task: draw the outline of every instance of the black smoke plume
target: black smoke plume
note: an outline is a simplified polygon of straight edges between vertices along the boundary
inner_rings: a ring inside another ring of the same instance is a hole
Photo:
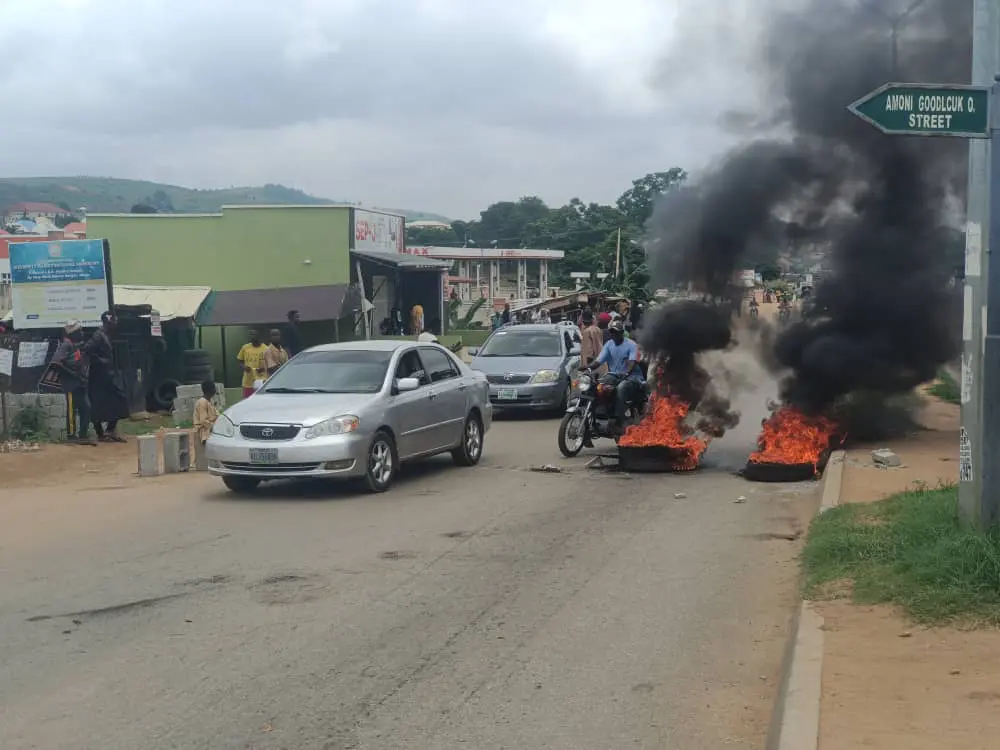
[[[729,318],[725,309],[711,303],[692,301],[684,301],[660,307],[649,314],[639,335],[639,342],[648,358],[658,365],[655,382],[659,391],[677,398],[687,403],[694,418],[694,426],[700,431],[712,437],[719,437],[738,422],[739,415],[732,411],[730,401],[713,390],[710,374],[697,363],[697,355],[702,352],[726,349],[732,342]]]
[[[654,277],[661,283],[689,282],[700,292],[723,295],[735,271],[758,263],[768,251],[780,262],[799,252],[818,252],[832,272],[823,276],[815,293],[813,313],[777,334],[770,355],[789,374],[782,388],[783,400],[807,410],[826,410],[845,395],[861,391],[888,394],[904,393],[934,377],[939,367],[957,354],[950,264],[946,260],[948,210],[965,191],[966,146],[963,140],[887,136],[849,114],[846,105],[890,80],[967,84],[970,78],[972,0],[928,0],[899,25],[897,70],[892,70],[891,20],[912,4],[912,0],[804,0],[794,12],[771,10],[759,52],[779,115],[771,118],[781,136],[747,142],[732,150],[700,178],[662,201],[649,226]]]

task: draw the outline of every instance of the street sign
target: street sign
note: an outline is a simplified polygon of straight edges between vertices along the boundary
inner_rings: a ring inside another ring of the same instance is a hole
[[[848,106],[853,114],[889,135],[942,136],[973,138],[990,138],[990,120],[989,113],[990,89],[985,87],[939,84],[919,84],[887,83]]]

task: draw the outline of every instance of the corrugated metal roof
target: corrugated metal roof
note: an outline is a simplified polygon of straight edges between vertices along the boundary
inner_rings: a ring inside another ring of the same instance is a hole
[[[334,284],[330,285],[230,291],[216,291],[210,296],[198,324],[207,326],[276,325],[286,322],[288,311],[297,310],[302,322],[335,320],[339,319],[345,309],[345,300],[350,304],[349,284]]]
[[[117,305],[135,306],[148,305],[159,312],[162,322],[178,318],[196,318],[202,305],[211,292],[211,287],[193,286],[164,286],[122,285],[114,284],[114,300]]]
[[[350,250],[351,255],[362,260],[366,260],[397,268],[416,270],[441,270],[451,268],[452,261],[434,259],[429,257],[406,254],[397,254],[360,250]]]

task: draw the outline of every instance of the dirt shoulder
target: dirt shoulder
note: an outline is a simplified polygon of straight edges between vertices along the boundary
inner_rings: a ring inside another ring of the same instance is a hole
[[[972,631],[949,627],[920,627],[889,606],[859,606],[844,600],[817,603],[817,609],[825,619],[825,653],[823,671],[820,740],[821,750],[844,750],[862,747],[874,750],[985,750],[996,747],[1000,729],[1000,672],[994,657],[1000,648],[1000,633],[993,629]],[[907,439],[887,444],[902,460],[902,467],[881,470],[872,464],[870,449],[849,451],[845,461],[841,503],[866,503],[921,486],[932,487],[957,482],[959,408],[928,397],[921,421],[927,429]]]

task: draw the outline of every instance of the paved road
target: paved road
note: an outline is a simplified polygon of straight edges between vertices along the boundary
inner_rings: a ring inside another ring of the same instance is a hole
[[[390,494],[374,497],[319,486],[295,493],[278,486],[251,500],[232,499],[212,477],[194,475],[147,480],[91,474],[78,479],[76,493],[51,486],[0,492],[0,718],[4,749],[72,750],[430,748],[592,749],[761,747],[794,597],[796,534],[814,499],[815,487],[755,487],[719,469],[684,476],[638,477],[596,473],[557,456],[553,421],[500,421],[488,437],[486,458],[478,468],[458,469],[443,459],[409,470]],[[547,461],[566,467],[560,475],[530,472],[528,467]]]

